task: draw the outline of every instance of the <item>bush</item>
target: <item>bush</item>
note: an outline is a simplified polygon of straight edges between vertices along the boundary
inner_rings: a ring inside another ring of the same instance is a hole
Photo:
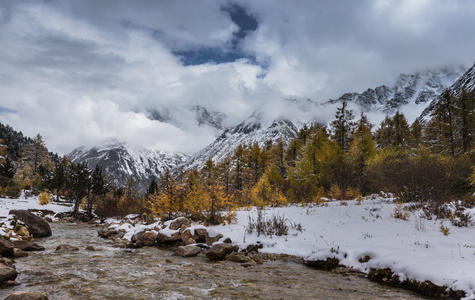
[[[39,201],[40,205],[45,205],[50,203],[52,195],[46,190],[45,190],[40,194]]]
[[[423,149],[414,155],[407,151],[401,150],[385,149],[368,164],[367,175],[370,180],[370,186],[372,191],[376,193],[383,191],[394,193],[404,202],[413,201],[440,200],[446,198],[449,194],[451,189],[453,173],[449,171],[451,166],[450,161],[440,156],[436,156]]]

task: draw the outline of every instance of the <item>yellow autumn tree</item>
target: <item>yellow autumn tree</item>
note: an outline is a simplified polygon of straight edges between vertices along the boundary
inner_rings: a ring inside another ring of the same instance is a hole
[[[279,173],[276,167],[272,166],[273,167],[268,168],[265,174],[261,178],[257,184],[253,187],[251,195],[253,200],[252,204],[256,206],[262,207],[270,205],[283,205],[287,203],[287,199],[284,195],[279,185],[282,181],[281,175]]]

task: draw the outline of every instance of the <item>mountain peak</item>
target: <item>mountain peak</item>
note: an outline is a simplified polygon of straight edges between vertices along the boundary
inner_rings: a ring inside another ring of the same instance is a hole
[[[74,163],[79,163],[86,162],[89,168],[93,169],[97,164],[105,173],[109,174],[115,186],[123,186],[129,176],[133,176],[137,182],[140,191],[144,191],[148,186],[150,181],[154,178],[160,177],[167,168],[171,169],[185,162],[189,156],[179,153],[174,153],[130,146],[125,143],[119,142],[118,143],[110,144],[103,147],[95,147],[89,148],[81,147],[74,150],[68,155],[69,159]]]

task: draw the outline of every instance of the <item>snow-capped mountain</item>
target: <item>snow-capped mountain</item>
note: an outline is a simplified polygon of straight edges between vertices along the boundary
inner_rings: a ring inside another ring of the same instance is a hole
[[[448,87],[451,92],[453,96],[457,97],[461,94],[463,89],[470,92],[475,90],[475,63],[470,69],[461,76],[449,87]],[[422,113],[420,117],[421,123],[426,124],[431,114],[435,109],[439,101],[439,97],[434,98],[428,106]]]
[[[192,107],[184,108],[184,112],[189,114],[189,117],[193,119],[200,126],[208,126],[220,131],[224,130],[223,122],[226,116],[224,113],[216,111],[209,110],[205,107],[198,105]],[[157,109],[159,108],[147,108],[144,112],[147,117],[151,120],[158,121],[164,123],[168,123],[176,126],[180,128],[184,127],[182,122],[184,117],[178,112],[170,110],[166,108]]]
[[[288,143],[298,135],[298,127],[290,120],[281,118],[270,122],[265,120],[262,113],[254,112],[249,118],[235,127],[230,129],[226,129],[214,142],[202,150],[195,154],[183,165],[185,169],[198,168],[202,167],[209,158],[216,162],[222,161],[226,156],[231,155],[238,145],[251,145],[257,143],[261,146],[264,146],[265,142],[269,140],[275,142],[282,138],[283,143]]]
[[[435,99],[447,88],[453,84],[465,71],[462,67],[454,68],[435,71],[434,70],[415,74],[416,75],[401,74],[392,88],[385,85],[380,86],[373,89],[369,89],[362,93],[346,93],[336,100],[330,100],[329,103],[336,103],[344,101],[353,102],[359,105],[366,111],[392,112],[393,111],[407,105],[422,105],[431,103]]]
[[[143,191],[149,186],[150,182],[153,178],[159,178],[165,170],[167,168],[171,169],[185,162],[189,157],[183,154],[160,151],[131,147],[123,143],[119,143],[100,148],[78,148],[72,151],[68,156],[71,161],[75,163],[86,162],[89,168],[92,169],[97,165],[106,173],[110,176],[112,183],[116,186],[123,186],[129,176],[133,176],[137,182],[139,190]]]

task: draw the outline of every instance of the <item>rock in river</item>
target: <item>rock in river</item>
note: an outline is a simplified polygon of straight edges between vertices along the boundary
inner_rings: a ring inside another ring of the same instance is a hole
[[[14,247],[20,249],[24,251],[44,251],[45,249],[44,247],[35,243],[29,241],[21,240],[14,240],[13,243]]]
[[[201,251],[200,247],[191,245],[186,245],[188,246],[179,246],[173,255],[175,256],[188,257],[193,257],[198,255]]]
[[[58,252],[77,251],[80,249],[77,247],[66,244],[62,244],[58,246],[57,247],[55,251]]]
[[[0,237],[0,256],[13,258],[14,256],[14,246],[12,242],[2,237]]]
[[[229,244],[215,244],[205,253],[209,260],[216,261],[224,260],[226,256],[226,255],[239,250],[239,247],[235,245]]]
[[[51,229],[48,222],[42,218],[26,210],[12,210],[8,213],[15,215],[16,218],[26,224],[29,229],[29,232],[35,237],[44,237],[51,236]]]
[[[0,284],[4,283],[8,281],[12,281],[16,279],[17,275],[17,271],[13,268],[2,264],[0,264]]]

